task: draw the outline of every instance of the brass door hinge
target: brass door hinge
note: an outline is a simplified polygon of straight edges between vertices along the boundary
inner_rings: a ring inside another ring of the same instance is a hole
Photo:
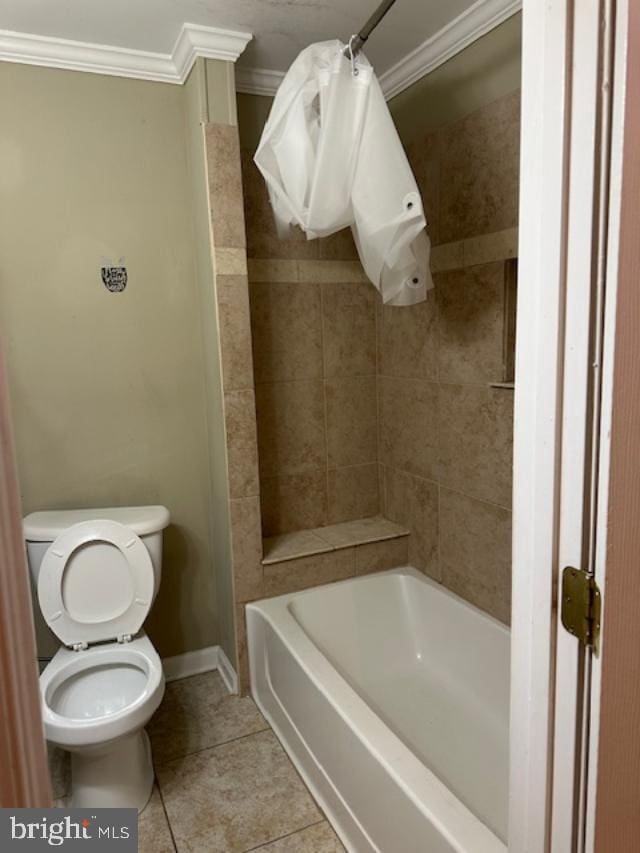
[[[582,643],[586,646],[593,648],[597,654],[600,628],[601,595],[593,576],[586,571],[567,566],[563,571],[562,578],[562,591],[561,620],[564,627]]]

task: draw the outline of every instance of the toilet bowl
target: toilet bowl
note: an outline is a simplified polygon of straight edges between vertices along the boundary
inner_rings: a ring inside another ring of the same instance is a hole
[[[43,671],[40,682],[45,732],[48,741],[72,753],[72,784],[71,807],[135,807],[141,811],[148,801],[153,783],[153,772],[150,747],[144,727],[160,704],[164,691],[164,678],[160,658],[146,635],[142,634],[127,644],[109,643],[91,647],[80,653],[62,647]]]
[[[170,516],[164,506],[33,514],[24,520],[30,568],[37,582],[39,606],[48,625],[64,643],[39,676],[45,734],[49,742],[71,752],[71,788],[70,807],[134,807],[141,811],[149,800],[154,782],[150,744],[144,728],[162,700],[165,684],[161,661],[149,638],[140,630],[159,586],[161,559],[161,536]]]

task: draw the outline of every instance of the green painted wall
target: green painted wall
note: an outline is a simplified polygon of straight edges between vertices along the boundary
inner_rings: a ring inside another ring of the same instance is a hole
[[[156,503],[167,504],[173,519],[166,536],[161,590],[146,627],[161,656],[170,655],[220,642],[220,629],[216,597],[216,557],[213,545],[221,539],[212,480],[226,477],[217,450],[221,426],[215,404],[215,317],[209,301],[203,303],[203,282],[212,279],[202,181],[203,165],[194,153],[200,124],[189,99],[191,88],[0,62],[0,329],[8,354],[23,510]],[[124,256],[130,280],[124,293],[109,294],[99,278],[103,257],[115,261]],[[227,63],[216,63],[209,69],[215,95],[221,80],[228,89]],[[51,653],[59,644],[39,622],[40,654]],[[202,318],[209,311],[210,326]]]

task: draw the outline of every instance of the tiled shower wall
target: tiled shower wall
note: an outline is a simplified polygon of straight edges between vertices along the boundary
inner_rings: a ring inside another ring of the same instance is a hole
[[[410,529],[410,563],[503,621],[509,621],[510,599],[513,390],[491,387],[503,380],[503,354],[505,259],[515,255],[517,244],[519,133],[519,92],[515,92],[461,119],[406,145],[427,209],[433,245],[434,288],[425,303],[408,308],[381,307],[379,319],[378,395],[381,501],[383,514]]]
[[[506,259],[515,256],[517,239],[519,96],[516,92],[406,145],[426,205],[432,241],[435,288],[425,303],[409,308],[383,307],[373,286],[365,281],[349,232],[309,243],[300,232],[283,241],[277,236],[263,181],[246,149],[242,156],[259,454],[260,494],[263,534],[268,536],[381,513],[410,529],[410,563],[504,621],[509,619],[512,434],[513,391],[490,386],[503,380],[504,281]]]
[[[299,231],[284,241],[277,237],[264,181],[252,161],[252,151],[243,151],[243,173],[256,396],[263,534],[269,536],[375,515],[379,512],[378,475],[376,364],[376,291],[364,277],[349,230],[323,240],[307,241]]]

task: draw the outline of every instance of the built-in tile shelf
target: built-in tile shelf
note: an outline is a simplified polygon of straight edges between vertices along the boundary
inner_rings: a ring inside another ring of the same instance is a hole
[[[507,390],[514,390],[515,386],[514,382],[497,382],[493,383],[490,383],[490,387],[493,388]]]
[[[371,543],[401,538],[409,536],[409,530],[380,516],[376,516],[313,529],[291,532],[268,538],[263,541],[263,565],[269,565]]]

